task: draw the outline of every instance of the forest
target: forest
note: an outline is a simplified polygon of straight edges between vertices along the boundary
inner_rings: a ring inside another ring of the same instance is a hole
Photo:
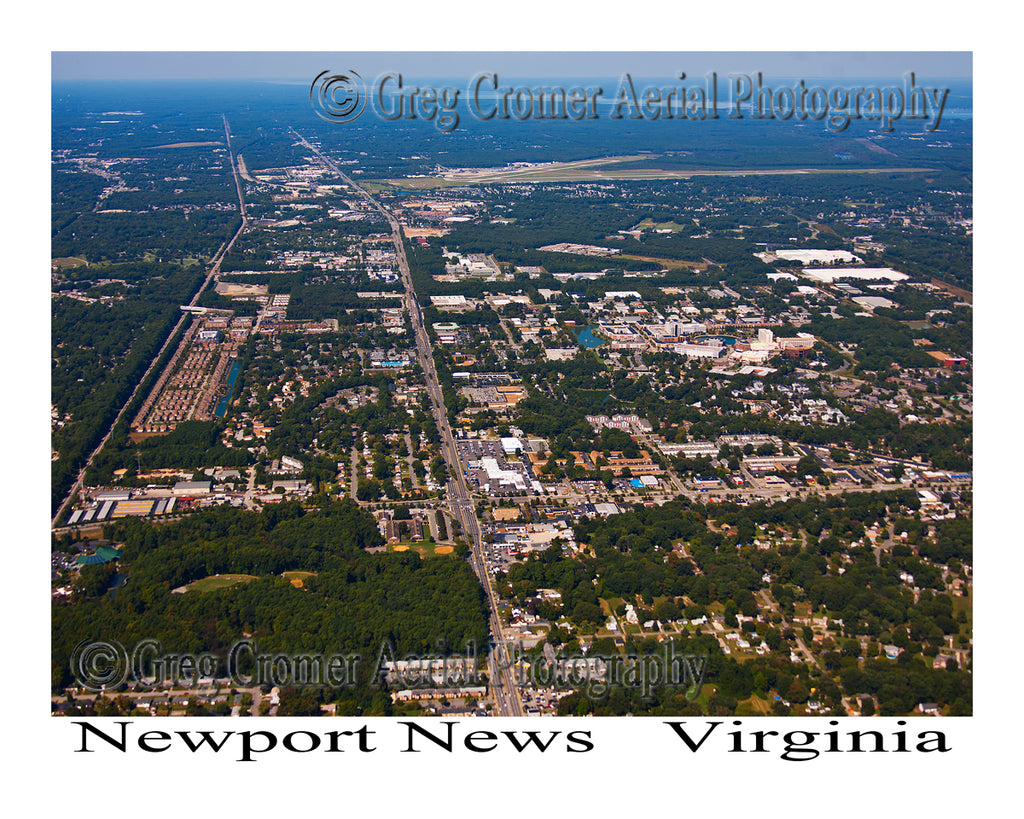
[[[127,582],[110,591],[81,585],[70,603],[55,603],[52,612],[52,681],[55,692],[72,683],[68,657],[81,640],[113,640],[130,647],[147,638],[159,641],[166,652],[211,652],[221,656],[243,636],[251,637],[263,651],[359,654],[363,659],[358,691],[344,694],[368,704],[375,693],[370,689],[373,661],[383,644],[390,643],[399,656],[437,652],[439,644],[456,654],[465,652],[467,642],[486,647],[488,631],[484,594],[468,563],[455,557],[420,558],[415,552],[370,554],[364,550],[383,544],[374,519],[350,500],[322,500],[318,506],[306,509],[294,502],[279,503],[257,513],[226,507],[214,508],[175,523],[155,526],[133,518],[107,525],[104,536],[124,545],[117,571]],[[252,574],[256,579],[216,591],[172,591],[213,574]],[[313,572],[299,589],[279,575],[286,571]],[[68,548],[69,537],[57,543],[57,548]]]
[[[89,454],[107,431],[180,315],[176,305],[161,301],[139,301],[128,299],[110,304],[87,304],[71,299],[54,299],[52,311],[53,370],[52,377],[52,399],[59,412],[71,414],[70,423],[53,431],[52,446],[60,455],[51,468],[51,493],[54,512]],[[188,281],[183,276],[179,286]]]

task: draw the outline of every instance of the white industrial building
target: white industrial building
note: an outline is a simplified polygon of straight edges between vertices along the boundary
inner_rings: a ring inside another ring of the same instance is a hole
[[[848,251],[839,249],[779,249],[773,252],[774,258],[797,262],[805,265],[817,262],[829,264],[842,263],[861,263],[861,259]],[[768,256],[772,254],[756,254],[760,256]]]
[[[896,271],[891,268],[805,268],[802,274],[808,278],[830,284],[837,279],[851,278],[849,279],[873,280],[884,279],[890,281],[902,281],[908,279],[909,275]]]
[[[527,492],[527,478],[522,474],[513,470],[505,470],[500,467],[496,458],[486,457],[479,460],[480,468],[486,473],[488,481],[484,488],[488,490],[512,488],[523,492]]]
[[[173,485],[173,493],[177,496],[184,496],[202,494],[208,494],[212,493],[213,481],[179,481]]]
[[[517,451],[522,452],[523,448],[523,444],[518,438],[512,437],[503,437],[501,440],[502,447],[505,454],[508,455],[512,454]]]
[[[670,349],[674,352],[689,357],[718,358],[723,352],[724,345],[721,342],[713,344],[682,343],[670,345]]]
[[[465,296],[461,295],[439,295],[430,297],[432,305],[441,310],[448,309],[466,309],[469,305]]]

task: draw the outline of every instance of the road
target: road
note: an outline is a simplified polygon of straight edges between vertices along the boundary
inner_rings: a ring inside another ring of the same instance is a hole
[[[85,474],[93,461],[109,440],[115,428],[135,399],[142,384],[146,382],[173,339],[186,323],[192,320],[192,314],[185,310],[181,317],[170,332],[102,439],[92,452],[79,472],[76,481],[59,507],[51,522],[51,527],[55,528],[71,503],[83,487]],[[220,272],[220,266],[224,258],[240,235],[244,232],[248,225],[243,193],[231,144],[228,122],[225,115],[223,119],[231,166],[235,182],[241,218],[241,223],[236,231],[219,249],[211,261],[211,266],[205,279],[188,304],[189,307],[194,307],[201,295]]]
[[[449,423],[442,390],[436,371],[431,344],[423,323],[422,313],[416,295],[407,261],[401,227],[396,217],[342,171],[340,167],[293,129],[295,137],[330,170],[387,220],[390,226],[400,273],[406,292],[405,303],[413,328],[418,358],[442,442],[442,453],[449,471],[448,494],[449,505],[471,546],[470,563],[487,593],[492,641],[488,655],[488,664],[492,690],[498,716],[524,716],[521,699],[510,668],[510,653],[505,641],[498,612],[498,600],[493,588],[484,553],[481,532]]]

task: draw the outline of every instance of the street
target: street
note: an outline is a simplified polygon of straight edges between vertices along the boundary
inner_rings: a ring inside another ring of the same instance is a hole
[[[292,131],[305,147],[316,155],[320,161],[384,216],[390,225],[400,273],[406,292],[406,307],[413,327],[419,363],[422,369],[435,420],[442,440],[442,452],[449,471],[448,500],[454,517],[461,525],[471,547],[470,563],[487,592],[492,640],[488,660],[492,690],[498,716],[522,716],[524,712],[519,694],[507,662],[501,659],[509,656],[498,613],[497,599],[492,586],[483,550],[480,528],[460,464],[453,434],[449,424],[442,391],[436,371],[431,344],[425,328],[410,273],[400,224],[391,213],[341,171],[340,167],[296,132]]]

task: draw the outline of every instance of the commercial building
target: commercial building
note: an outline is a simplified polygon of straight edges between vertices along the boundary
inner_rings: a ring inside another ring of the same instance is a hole
[[[502,447],[505,454],[508,455],[518,451],[522,452],[523,448],[523,444],[518,438],[512,437],[503,437],[501,440]]]
[[[112,515],[113,518],[118,518],[130,516],[147,516],[152,513],[155,502],[153,499],[144,500],[124,501],[117,503]]]
[[[646,474],[660,474],[664,471],[660,465],[651,459],[650,455],[646,452],[639,458],[626,458],[621,451],[610,453],[611,457],[607,459],[609,469],[617,476],[628,468],[631,474],[638,476]],[[590,457],[595,464],[603,455],[600,451],[591,451]]]
[[[695,441],[686,443],[673,443],[663,442],[658,445],[658,449],[664,454],[670,456],[679,456],[687,459],[707,456],[716,458],[720,448],[718,444],[708,441]]]
[[[836,280],[845,278],[867,280],[884,279],[890,281],[903,281],[910,277],[906,274],[898,272],[891,268],[870,268],[859,267],[841,268],[807,268],[802,271],[803,275],[814,280],[830,284]]]
[[[177,496],[191,496],[212,493],[213,481],[179,481],[174,484],[172,491]]]
[[[466,310],[471,306],[464,295],[440,295],[430,297],[432,304],[439,310]]]
[[[272,483],[271,491],[281,489],[286,493],[294,492],[303,493],[309,491],[309,486],[305,480],[297,479],[289,479],[285,480],[277,480]]]
[[[505,489],[512,489],[522,492],[526,492],[528,488],[526,476],[514,470],[507,470],[500,467],[496,458],[484,457],[478,462],[480,467],[485,473],[487,477],[480,487],[486,491],[497,491]]]

